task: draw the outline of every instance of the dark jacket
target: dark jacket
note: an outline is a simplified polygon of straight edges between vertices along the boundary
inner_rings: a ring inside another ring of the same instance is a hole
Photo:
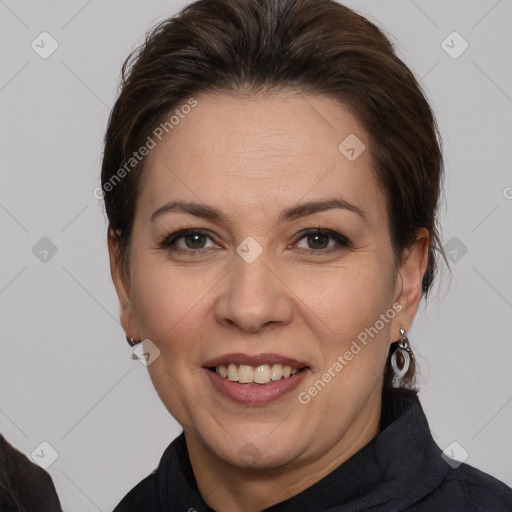
[[[414,511],[421,512],[512,512],[512,489],[500,481],[466,464],[457,465],[455,461],[443,457],[441,450],[434,441],[418,398],[413,394],[399,392],[391,400],[391,413],[381,427],[380,433],[364,447],[327,476],[301,493],[267,509],[268,512],[355,512],[359,511],[386,512]],[[200,496],[191,467],[183,432],[166,449],[157,468],[130,491],[117,506],[113,512],[212,512]]]
[[[62,510],[51,476],[42,468],[34,464],[22,453],[15,448],[0,434],[0,512],[61,512]]]

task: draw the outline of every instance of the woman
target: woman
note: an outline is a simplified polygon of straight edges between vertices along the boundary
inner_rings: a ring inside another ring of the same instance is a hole
[[[455,467],[433,441],[414,386],[415,360],[407,335],[422,297],[427,295],[434,279],[439,241],[436,214],[442,178],[442,159],[435,118],[415,78],[377,27],[349,9],[330,0],[204,0],[190,4],[180,14],[160,24],[123,67],[123,85],[107,127],[102,174],[112,275],[121,306],[121,320],[128,340],[145,364],[162,402],[184,430],[167,448],[157,469],[126,495],[114,511],[293,511],[512,510],[511,488],[466,464]]]

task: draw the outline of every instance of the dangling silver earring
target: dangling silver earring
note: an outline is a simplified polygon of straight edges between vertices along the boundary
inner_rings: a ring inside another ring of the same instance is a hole
[[[406,335],[406,331],[402,328],[400,328],[401,339],[398,341],[398,345],[391,357],[391,365],[397,378],[400,379],[406,374],[409,368],[410,364],[410,360],[414,357],[410,348],[408,339]],[[397,361],[397,357],[399,351],[404,360],[401,370],[398,366]]]

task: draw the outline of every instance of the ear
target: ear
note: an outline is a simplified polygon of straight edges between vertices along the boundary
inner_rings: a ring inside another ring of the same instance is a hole
[[[429,243],[430,236],[427,228],[421,228],[416,231],[416,240],[414,245],[404,250],[399,268],[396,276],[394,302],[400,304],[401,308],[391,323],[392,342],[400,339],[399,329],[403,327],[407,332],[410,328],[417,311],[421,297],[422,285],[422,281],[428,265]]]
[[[131,297],[131,287],[129,278],[120,266],[119,257],[119,243],[113,231],[109,227],[107,238],[110,262],[110,267],[111,275],[120,303],[120,316],[121,324],[127,336],[132,337],[137,341],[140,337],[137,320]]]

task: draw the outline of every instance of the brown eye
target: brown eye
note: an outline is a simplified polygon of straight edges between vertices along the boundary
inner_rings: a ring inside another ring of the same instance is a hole
[[[186,247],[190,249],[198,249],[203,248],[206,241],[207,236],[206,238],[203,234],[191,234],[193,235],[188,235],[181,237],[185,242]]]
[[[329,243],[329,236],[325,234],[311,234],[307,236],[307,240],[310,247],[310,248],[315,249],[326,249]]]
[[[213,241],[209,235],[201,231],[190,229],[178,231],[168,236],[161,242],[160,247],[168,249],[167,250],[193,254],[196,251],[212,248],[215,244],[207,246],[208,240]]]
[[[324,254],[350,246],[350,241],[342,235],[333,231],[322,229],[316,229],[305,233],[299,240],[298,243],[305,241],[306,243],[306,247],[301,247],[298,244],[298,248],[310,253],[315,253]]]

